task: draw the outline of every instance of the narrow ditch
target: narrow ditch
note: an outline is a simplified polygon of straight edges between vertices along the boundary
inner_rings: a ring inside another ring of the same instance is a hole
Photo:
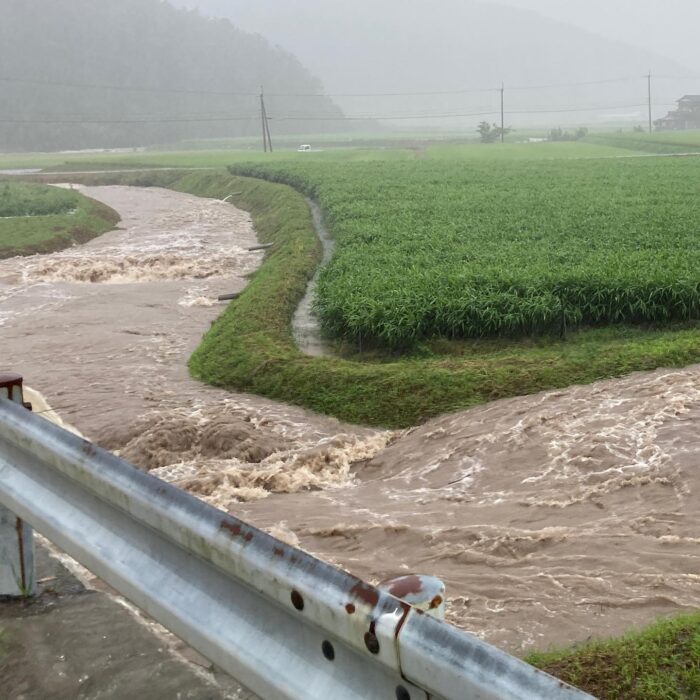
[[[332,257],[334,248],[334,242],[331,238],[323,222],[321,210],[317,203],[306,197],[307,203],[310,209],[315,230],[322,244],[323,250],[322,260],[313,277],[309,282],[304,296],[296,309],[292,322],[292,329],[296,344],[301,351],[308,355],[318,357],[333,357],[337,356],[331,343],[323,337],[319,321],[313,311],[313,302],[319,276],[324,267],[328,264]]]

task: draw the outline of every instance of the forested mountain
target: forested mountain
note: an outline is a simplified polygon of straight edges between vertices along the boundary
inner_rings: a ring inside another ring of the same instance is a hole
[[[270,45],[263,37],[238,30],[227,19],[208,19],[158,0],[4,0],[0,25],[0,151],[45,150],[148,145],[174,142],[185,138],[218,137],[256,134],[260,132],[259,88],[264,84],[268,115],[288,117],[274,122],[273,134],[346,129],[341,121],[305,121],[296,117],[323,115],[336,119],[342,115],[338,107],[325,97],[274,97],[282,93],[321,95],[323,86],[289,52]]]
[[[508,123],[516,127],[532,123],[556,125],[560,122],[589,124],[625,118],[646,122],[647,71],[657,75],[651,85],[655,116],[662,116],[682,94],[700,92],[698,81],[674,79],[678,76],[697,74],[698,67],[686,67],[642,47],[611,39],[526,9],[510,7],[493,0],[355,0],[351,3],[305,0],[171,0],[176,4],[198,8],[205,14],[235,18],[237,26],[260,33],[296,54],[322,81],[330,94],[403,93],[453,91],[449,94],[356,97],[340,96],[336,99],[347,114],[486,114],[491,120],[500,110],[499,86],[505,82]],[[607,20],[604,12],[598,15],[598,25],[604,27]],[[660,29],[672,35],[672,26],[660,24]],[[586,25],[595,26],[590,16]]]

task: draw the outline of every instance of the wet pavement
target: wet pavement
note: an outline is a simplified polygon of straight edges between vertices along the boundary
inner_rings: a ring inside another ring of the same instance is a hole
[[[137,697],[152,700],[254,700],[255,697],[223,673],[215,671],[205,659],[111,593],[97,579],[82,583],[41,543],[36,549],[38,594],[33,600],[0,601],[0,696],[5,700],[132,700]]]

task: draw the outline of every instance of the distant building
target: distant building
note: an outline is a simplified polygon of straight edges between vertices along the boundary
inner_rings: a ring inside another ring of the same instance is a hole
[[[687,95],[678,100],[678,108],[674,111],[668,113],[666,117],[656,120],[654,124],[658,130],[671,130],[700,129],[700,95]]]

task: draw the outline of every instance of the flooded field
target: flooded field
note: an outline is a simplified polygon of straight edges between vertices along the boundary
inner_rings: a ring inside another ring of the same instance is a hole
[[[373,581],[408,571],[438,575],[448,584],[448,619],[489,641],[515,652],[612,634],[700,603],[699,515],[694,503],[700,459],[700,367],[633,375],[627,378],[503,401],[440,418],[407,432],[364,429],[261,398],[204,387],[188,377],[185,361],[221,308],[216,295],[241,290],[264,254],[246,250],[257,242],[248,216],[226,203],[157,189],[102,187],[79,189],[119,211],[123,228],[63,253],[0,261],[0,366],[18,372],[85,435],[142,467],[290,542]]]

